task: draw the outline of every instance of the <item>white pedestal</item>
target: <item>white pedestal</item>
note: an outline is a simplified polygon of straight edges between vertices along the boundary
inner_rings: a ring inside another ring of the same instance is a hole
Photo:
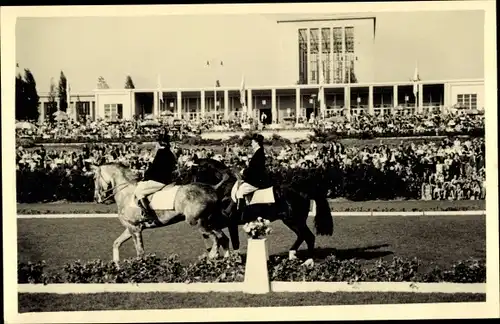
[[[270,284],[267,263],[268,258],[267,241],[266,239],[249,239],[248,242],[247,255],[245,273],[245,292],[255,294],[264,294],[270,292]]]

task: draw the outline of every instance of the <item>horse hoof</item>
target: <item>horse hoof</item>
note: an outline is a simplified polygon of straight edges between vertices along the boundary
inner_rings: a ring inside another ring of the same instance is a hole
[[[218,253],[209,253],[208,258],[211,259],[216,259],[218,255]]]
[[[311,267],[314,266],[314,262],[312,258],[307,259],[305,262],[302,263],[303,266],[307,266]]]

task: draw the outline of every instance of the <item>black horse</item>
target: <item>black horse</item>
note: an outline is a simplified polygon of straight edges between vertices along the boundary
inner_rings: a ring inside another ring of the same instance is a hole
[[[324,194],[300,192],[289,185],[273,185],[274,203],[252,204],[246,206],[243,212],[239,212],[231,196],[232,189],[236,182],[241,179],[237,171],[230,168],[223,163],[213,159],[196,159],[191,168],[192,181],[210,184],[216,184],[225,179],[218,189],[217,193],[223,210],[223,217],[219,220],[213,220],[211,225],[220,229],[227,227],[234,250],[239,250],[239,243],[238,226],[257,219],[259,216],[272,222],[280,219],[297,235],[297,239],[292,246],[289,253],[290,258],[295,258],[296,251],[305,240],[307,245],[309,257],[313,257],[315,241],[315,236],[307,225],[310,203],[313,199],[316,204],[316,214],[314,220],[317,235],[333,235],[333,220],[329,204]]]

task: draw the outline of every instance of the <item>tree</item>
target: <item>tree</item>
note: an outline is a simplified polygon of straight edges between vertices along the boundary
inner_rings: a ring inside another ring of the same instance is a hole
[[[62,70],[60,76],[58,91],[59,99],[59,110],[66,112],[68,107],[67,96],[67,81],[66,77],[63,72]]]
[[[129,74],[126,78],[125,85],[125,89],[135,89],[135,86],[130,75]]]
[[[40,103],[39,102],[39,96],[37,92],[36,86],[36,82],[33,75],[29,69],[25,69],[24,82],[24,92],[26,117],[30,120],[37,121],[40,115],[39,108]]]
[[[47,113],[49,121],[53,122],[55,115],[54,117],[54,113],[57,111],[56,94],[56,89],[55,84],[53,78],[51,78],[49,94],[48,95],[48,109]]]
[[[101,75],[98,79],[98,81],[97,88],[100,89],[109,89],[109,86],[105,80]]]
[[[16,93],[15,112],[15,116],[16,120],[25,120],[26,118],[26,98],[24,94],[25,88],[25,83],[20,73],[16,76],[16,87],[15,89]]]

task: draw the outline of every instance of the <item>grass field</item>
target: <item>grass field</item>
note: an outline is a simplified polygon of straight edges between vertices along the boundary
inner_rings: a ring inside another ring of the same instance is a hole
[[[421,271],[427,271],[434,265],[448,268],[452,263],[472,257],[477,258],[485,258],[485,216],[469,216],[415,217],[334,217],[335,233],[330,237],[317,237],[316,242],[318,260],[334,253],[339,259],[354,258],[370,263],[380,258],[390,258],[397,256],[410,259],[416,257],[422,261]],[[79,259],[83,261],[97,259],[112,260],[112,243],[124,229],[116,218],[93,218],[91,219],[18,219],[18,260],[23,262],[45,260],[48,264],[48,268],[59,268],[66,263]],[[147,253],[156,253],[160,258],[177,253],[182,263],[194,262],[205,250],[200,234],[184,222],[172,226],[144,231],[144,245]],[[295,234],[279,221],[272,223],[273,232],[269,237],[270,255],[287,255],[288,251],[295,239]],[[135,250],[130,240],[121,247],[121,258],[135,257]],[[240,227],[240,239],[242,246],[242,252],[246,250],[246,237]],[[309,218],[309,226],[313,228],[313,219]]]
[[[408,200],[394,201],[365,201],[359,202],[336,200],[330,200],[330,206],[333,212],[354,211],[414,211],[447,210],[485,210],[485,200],[437,201]],[[115,204],[78,203],[57,202],[53,203],[17,204],[17,214],[81,214],[90,213],[94,214],[103,213],[117,213],[117,208]]]
[[[19,312],[70,311],[117,310],[173,309],[190,308],[254,307],[287,306],[312,306],[335,305],[374,304],[429,303],[444,302],[484,302],[486,298],[485,294],[432,294],[410,293],[361,293],[357,292],[341,293],[271,293],[264,295],[251,295],[240,293],[145,293],[136,294],[116,293],[73,295],[37,294],[19,294]]]

